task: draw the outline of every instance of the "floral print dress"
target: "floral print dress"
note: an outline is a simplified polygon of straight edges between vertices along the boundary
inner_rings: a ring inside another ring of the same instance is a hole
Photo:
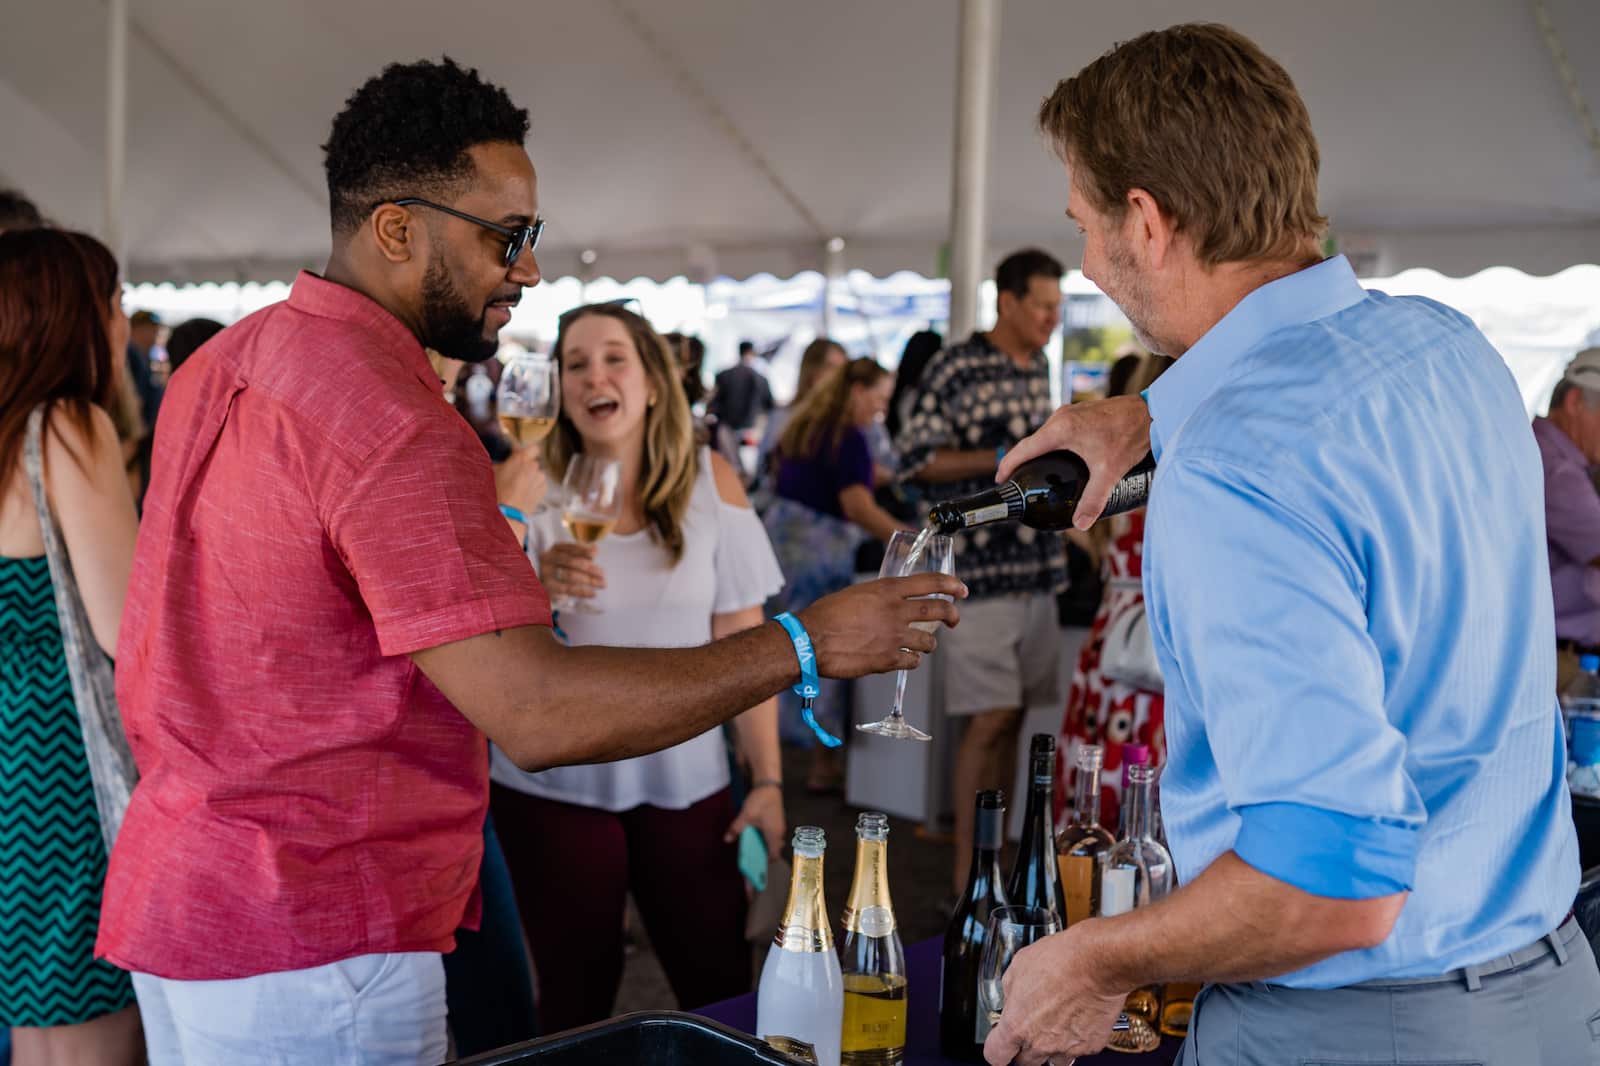
[[[1141,744],[1150,748],[1152,764],[1159,767],[1166,761],[1162,695],[1106,679],[1100,672],[1105,636],[1113,621],[1142,606],[1142,548],[1145,516],[1143,510],[1109,520],[1116,523],[1101,564],[1106,590],[1077,662],[1060,731],[1055,808],[1058,822],[1075,794],[1075,762],[1078,746],[1097,743],[1105,748],[1101,786],[1101,824],[1116,834],[1119,823],[1125,744]]]

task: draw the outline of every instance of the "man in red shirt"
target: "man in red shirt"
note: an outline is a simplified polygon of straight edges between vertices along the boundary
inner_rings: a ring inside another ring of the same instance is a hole
[[[109,864],[98,953],[133,972],[153,1063],[438,1063],[446,1053],[442,962],[457,927],[476,923],[476,887],[487,793],[486,734],[526,769],[634,756],[674,745],[742,712],[800,678],[794,645],[774,623],[692,650],[565,648],[551,633],[548,599],[497,510],[490,464],[469,426],[445,404],[423,348],[468,361],[488,359],[522,289],[540,280],[532,249],[540,231],[535,172],[522,145],[529,123],[502,91],[449,61],[391,66],[352,95],[325,145],[334,245],[326,273],[299,275],[288,301],[251,316],[209,342],[175,375],[160,414],[155,462],[117,656],[119,701],[142,776]],[[910,666],[934,644],[912,621],[957,621],[952,604],[911,597],[965,593],[957,581],[932,575],[856,587],[802,612],[822,674],[843,678]]]

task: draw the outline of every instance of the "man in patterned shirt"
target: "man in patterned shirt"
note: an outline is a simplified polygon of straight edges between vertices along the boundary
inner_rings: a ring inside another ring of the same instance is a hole
[[[954,773],[956,832],[954,891],[961,891],[974,828],[969,798],[977,789],[1008,785],[1024,707],[1057,701],[1058,630],[1054,594],[1065,585],[1065,551],[1062,539],[1013,523],[1000,523],[955,536],[955,568],[971,592],[963,611],[968,624],[941,637],[946,669],[946,711],[951,717],[971,717],[960,743]],[[925,482],[932,501],[952,499],[992,488],[999,456],[1043,424],[1052,412],[1048,366],[1043,350],[1060,321],[1062,264],[1045,252],[1029,248],[1009,255],[997,268],[997,325],[937,353],[927,366],[914,410],[896,442],[904,460],[902,476]]]

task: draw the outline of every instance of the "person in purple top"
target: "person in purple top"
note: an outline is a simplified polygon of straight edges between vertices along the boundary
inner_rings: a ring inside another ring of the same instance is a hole
[[[788,583],[767,607],[775,614],[810,601],[824,589],[840,590],[852,583],[857,548],[870,537],[886,541],[902,524],[876,503],[874,462],[866,431],[885,415],[894,378],[871,358],[857,358],[828,376],[795,408],[776,446],[776,496],[762,517]],[[812,792],[833,791],[842,783],[843,769],[834,752],[823,746],[815,748],[807,783]],[[825,681],[815,712],[834,736],[840,735],[848,687]],[[814,743],[800,715],[799,700],[780,694],[780,734],[791,743]]]
[[[1550,400],[1548,417],[1535,417],[1532,427],[1543,461],[1546,534],[1553,591],[1558,657],[1558,688],[1563,688],[1577,671],[1580,654],[1600,652],[1600,495],[1591,472],[1600,461],[1600,346],[1580,351],[1568,365]]]

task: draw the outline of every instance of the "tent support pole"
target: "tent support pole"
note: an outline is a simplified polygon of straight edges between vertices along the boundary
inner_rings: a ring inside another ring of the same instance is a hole
[[[950,316],[948,341],[961,340],[976,327],[978,297],[982,281],[987,229],[987,179],[996,84],[1000,13],[1000,0],[961,0],[958,36],[958,69],[950,234]]]
[[[821,328],[823,336],[831,338],[835,336],[836,320],[834,308],[834,289],[836,280],[845,274],[844,257],[845,243],[841,238],[833,237],[824,245],[825,251],[823,276]]]
[[[108,21],[105,204],[104,232],[106,244],[117,258],[126,277],[129,265],[124,260],[124,234],[123,201],[126,164],[129,0],[108,0]]]

